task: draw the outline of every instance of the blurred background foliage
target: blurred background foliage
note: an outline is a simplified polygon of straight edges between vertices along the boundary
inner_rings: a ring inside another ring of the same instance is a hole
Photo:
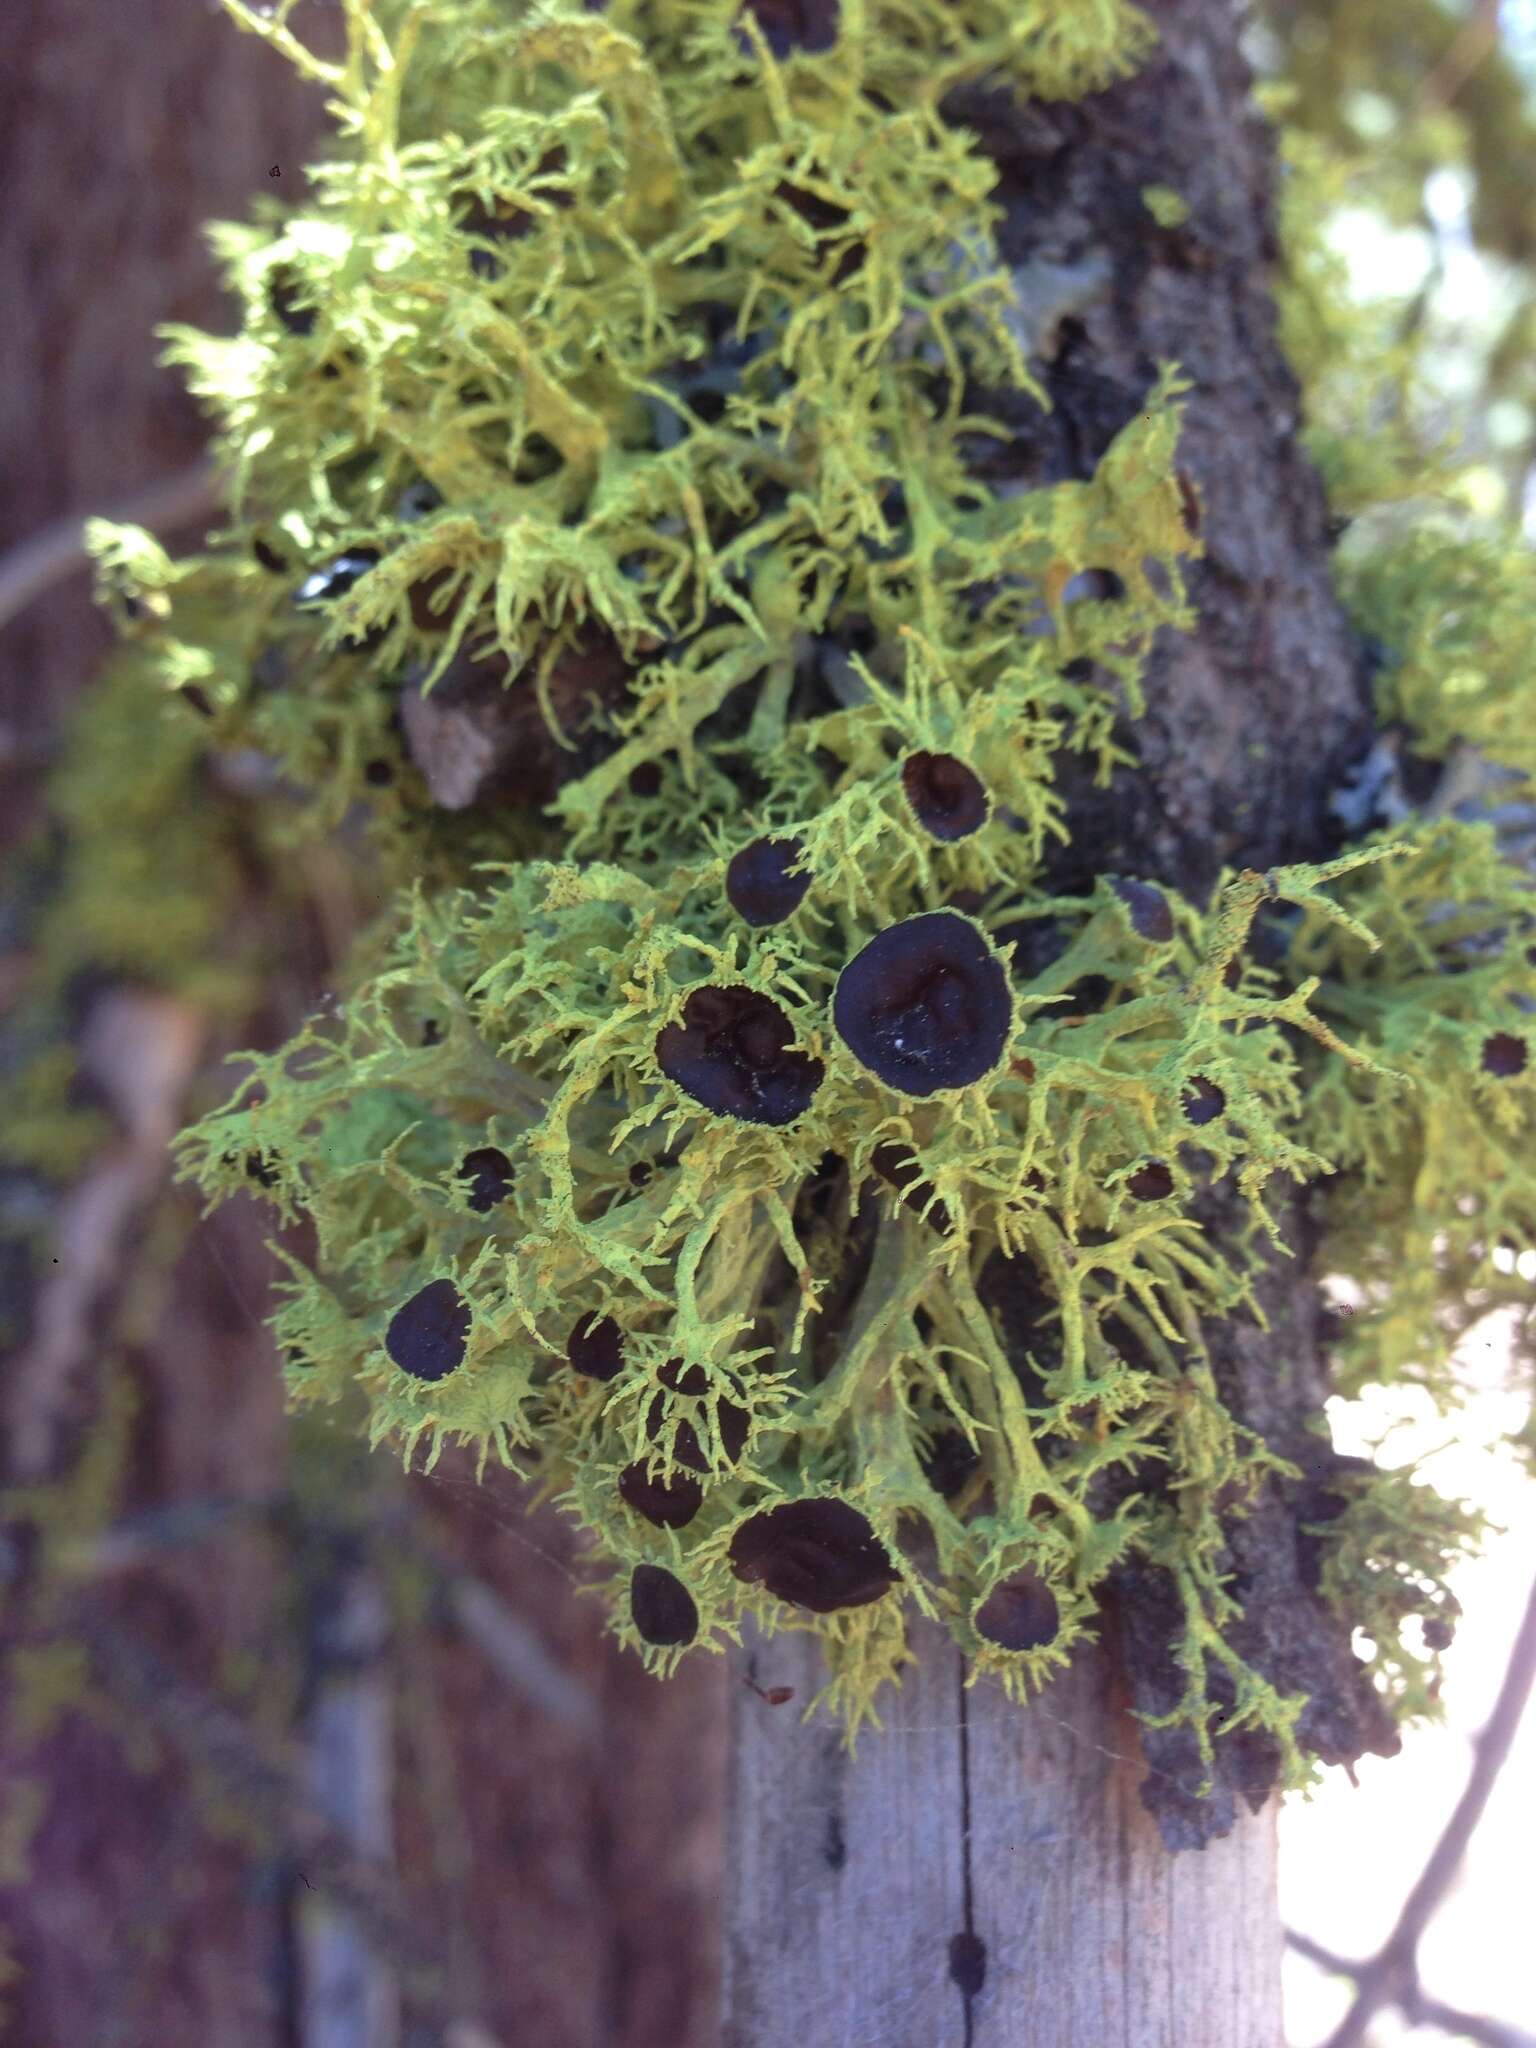
[[[1368,479],[1349,471],[1340,442],[1368,428],[1383,441],[1396,436],[1403,478],[1450,489],[1455,503],[1494,529],[1530,529],[1536,473],[1536,13],[1530,0],[1463,0],[1272,0],[1258,11],[1250,40],[1266,106],[1282,126],[1286,161],[1284,223],[1294,293],[1285,305],[1287,343],[1309,378],[1310,435],[1341,515],[1380,493],[1381,471]]]

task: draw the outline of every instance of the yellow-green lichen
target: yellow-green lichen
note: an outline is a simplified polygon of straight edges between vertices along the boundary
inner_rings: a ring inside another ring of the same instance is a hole
[[[1066,832],[1056,766],[1076,752],[1107,780],[1155,632],[1193,625],[1180,569],[1202,550],[1175,457],[1186,383],[1167,365],[1092,477],[1005,496],[975,478],[967,453],[1004,427],[967,409],[967,385],[1038,399],[993,231],[993,166],[941,110],[951,86],[985,76],[1042,98],[1105,86],[1148,52],[1146,21],[1109,0],[1017,9],[989,0],[844,6],[832,46],[785,48],[764,11],[712,0],[509,9],[486,0],[348,0],[346,58],[322,64],[292,39],[288,8],[230,10],[330,87],[340,138],[308,205],[217,236],[246,318],[231,341],[178,332],[172,353],[218,417],[233,509],[206,554],[173,565],[143,535],[98,532],[103,577],[160,692],[198,692],[212,743],[276,764],[292,838],[366,815],[401,893],[344,994],[185,1138],[182,1164],[214,1199],[252,1184],[316,1230],[313,1267],[291,1258],[275,1327],[297,1405],[366,1401],[372,1438],[431,1459],[454,1440],[536,1475],[590,1533],[621,1634],[662,1671],[756,1617],[821,1634],[834,1704],[855,1727],[904,1663],[903,1604],[941,1617],[974,1663],[1020,1693],[1090,1633],[1109,1573],[1130,1558],[1165,1571],[1182,1603],[1180,1724],[1211,1763],[1213,1726],[1264,1728],[1298,1781],[1300,1696],[1278,1690],[1234,1649],[1227,1534],[1285,1462],[1224,1407],[1206,1348],[1212,1326],[1258,1312],[1253,1269],[1277,1241],[1267,1184],[1341,1178],[1327,1254],[1374,1293],[1354,1331],[1351,1373],[1428,1371],[1453,1283],[1488,1277],[1496,1232],[1531,1243],[1530,1072],[1478,1072],[1485,1042],[1536,996],[1530,963],[1508,947],[1525,884],[1488,833],[1412,823],[1329,864],[1225,875],[1209,904],[1105,875],[1080,897],[1050,892],[1045,860]],[[1383,713],[1443,739],[1445,636],[1470,674],[1479,741],[1523,771],[1514,593],[1482,633],[1413,611],[1410,561],[1360,565],[1357,602],[1397,635]],[[1320,1534],[1324,1596],[1369,1616],[1383,1687],[1405,1712],[1429,1699],[1396,1648],[1411,1601],[1378,1597],[1396,1556],[1425,1588],[1463,1533],[1444,1505],[1385,1476]],[[911,1001],[844,1012],[868,948],[949,945]],[[996,1258],[1028,1263],[1042,1306],[1025,1357],[1007,1351],[983,1281]],[[770,840],[792,906],[749,921],[732,874]],[[1407,488],[1398,448],[1331,468],[1348,504]],[[1201,1188],[1229,1176],[1245,1227],[1218,1246],[1194,1218]],[[944,1066],[957,1013],[986,1057],[957,1079]],[[1294,933],[1285,972],[1255,946],[1260,913]],[[1327,335],[1325,279],[1290,326]],[[491,765],[450,774],[448,746]]]

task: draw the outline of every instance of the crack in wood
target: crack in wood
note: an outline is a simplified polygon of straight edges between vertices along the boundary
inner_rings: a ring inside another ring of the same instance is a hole
[[[956,1659],[959,1686],[958,1699],[958,1723],[960,1758],[960,1807],[963,1929],[952,1936],[949,1946],[949,1975],[962,1995],[964,2011],[963,2048],[974,2048],[974,2001],[986,1981],[987,1948],[975,1930],[972,1851],[969,1719],[964,1658]]]

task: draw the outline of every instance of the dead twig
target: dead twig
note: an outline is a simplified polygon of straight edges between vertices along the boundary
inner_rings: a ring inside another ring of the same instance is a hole
[[[309,1799],[352,1852],[383,1873],[393,1870],[393,1701],[386,1663],[391,1618],[383,1589],[366,1561],[339,1562],[325,1588],[323,1605],[311,1633],[311,1653],[319,1680],[305,1720],[305,1773]],[[305,2048],[395,2048],[401,2032],[400,1991],[389,1946],[372,1935],[364,1917],[329,1890],[310,1885],[297,1910],[300,1989],[300,2036]]]
[[[1536,2037],[1518,2028],[1486,2016],[1470,2014],[1425,1996],[1415,1988],[1409,2004],[1400,2007],[1406,2020],[1412,2025],[1429,2026],[1479,2044],[1481,2048],[1536,2048]],[[1358,1980],[1364,1965],[1340,1956],[1305,1934],[1287,1929],[1286,1942],[1292,1949],[1325,1971]]]
[[[1473,74],[1498,43],[1500,0],[1476,0],[1475,6],[1459,28],[1439,61],[1425,80],[1408,120],[1415,125],[1453,101]]]
[[[121,988],[110,990],[93,1009],[81,1039],[81,1065],[108,1095],[124,1135],[101,1150],[85,1176],[64,1197],[57,1212],[53,1261],[38,1289],[32,1337],[9,1372],[6,1400],[12,1478],[37,1479],[49,1469],[71,1379],[99,1350],[100,1304],[119,1281],[132,1235],[169,1170],[169,1145],[180,1120],[181,1103],[201,1054],[207,1024],[199,1010],[164,994]]]
[[[465,1800],[465,1788],[449,1727],[438,1667],[423,1633],[408,1635],[398,1648],[397,1679],[401,1694],[401,1732],[407,1748],[402,1780],[411,1787],[429,1833],[431,1862],[431,1892],[444,1946],[444,1965],[465,2013],[464,2026],[472,2025],[470,2016],[488,2011],[490,2003],[481,1954],[472,1934],[474,1847]]]
[[[597,1703],[590,1691],[550,1654],[537,1635],[485,1582],[462,1572],[449,1578],[446,1585],[447,1606],[460,1632],[476,1646],[498,1676],[528,1702],[585,1740],[595,1738],[600,1719]]]
[[[1363,1963],[1342,1966],[1356,1983],[1355,1998],[1324,2048],[1359,2048],[1376,2013],[1392,2005],[1409,2017],[1428,2004],[1419,1985],[1417,1951],[1424,1931],[1452,1883],[1505,1762],[1536,1679],[1536,1588],[1533,1584],[1492,1714],[1475,1740],[1472,1767],[1463,1792],[1403,1906],[1393,1930],[1377,1954]]]
[[[56,1554],[60,1570],[83,1577],[102,1576],[139,1569],[170,1552],[209,1541],[245,1519],[273,1512],[279,1497],[272,1495],[241,1496],[207,1494],[174,1499],[124,1518],[98,1533],[65,1541]]]
[[[114,523],[138,525],[156,533],[174,532],[214,513],[220,501],[219,484],[211,465],[204,460],[151,484],[99,513],[75,514],[53,521],[0,558],[0,628],[55,584],[87,564],[84,530],[89,519],[100,515]]]

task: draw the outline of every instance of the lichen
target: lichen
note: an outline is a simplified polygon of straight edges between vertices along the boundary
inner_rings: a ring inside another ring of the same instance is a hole
[[[216,234],[245,322],[232,340],[175,332],[171,353],[217,418],[232,510],[206,553],[177,562],[132,530],[96,533],[104,585],[170,711],[276,766],[290,840],[364,818],[400,894],[337,1007],[275,1054],[250,1053],[233,1097],[187,1133],[180,1163],[213,1200],[250,1188],[315,1229],[312,1265],[291,1256],[274,1325],[295,1405],[367,1401],[371,1439],[430,1463],[454,1441],[530,1475],[585,1527],[616,1631],[659,1671],[735,1637],[744,1615],[822,1637],[831,1703],[855,1729],[903,1667],[907,1611],[939,1616],[980,1674],[1022,1696],[1094,1631],[1109,1575],[1130,1559],[1168,1574],[1180,1604],[1178,1724],[1209,1766],[1217,1732],[1264,1730],[1291,1784],[1307,1778],[1302,1708],[1235,1649],[1227,1533],[1286,1463],[1219,1398],[1206,1337],[1226,1317],[1259,1315],[1251,1275],[1283,1242],[1266,1189],[1337,1181],[1325,1256],[1370,1297],[1351,1329],[1345,1380],[1445,1375],[1451,1305],[1498,1291],[1497,1243],[1533,1241],[1529,1063],[1512,1064],[1536,981],[1522,948],[1525,880],[1487,827],[1408,819],[1326,863],[1224,875],[1207,904],[1128,875],[1066,898],[1044,880],[1066,827],[1057,769],[1074,754],[1108,777],[1154,634],[1193,625],[1181,568],[1202,549],[1176,454],[1186,381],[1168,364],[1092,476],[1004,496],[971,472],[997,422],[965,410],[967,385],[1033,397],[985,157],[942,110],[951,87],[982,75],[1038,97],[1081,96],[1142,60],[1149,25],[1115,0],[797,9],[643,0],[512,9],[483,0],[348,0],[346,57],[322,63],[272,9],[231,14],[327,84],[339,130],[310,202]],[[1468,711],[1490,756],[1528,773],[1517,626],[1527,571],[1462,547],[1433,564],[1466,583],[1455,617],[1417,598],[1417,543],[1358,569],[1355,599],[1397,648],[1381,704],[1434,754]],[[1374,1473],[1318,1535],[1323,1595],[1372,1635],[1382,1690],[1401,1713],[1429,1706],[1435,1650],[1410,1667],[1401,1635],[1468,1531],[1427,1489]],[[983,1279],[998,1260],[1028,1269],[1041,1309],[1025,1356],[1006,1349]],[[1193,1215],[1212,1181],[1235,1188],[1245,1227],[1217,1244]],[[1349,502],[1406,487],[1392,453],[1336,473]],[[1312,333],[1327,334],[1324,282],[1311,281]]]
[[[1142,188],[1141,197],[1148,212],[1160,227],[1175,228],[1182,226],[1189,219],[1189,204],[1174,188],[1160,184],[1152,184]]]
[[[1328,1264],[1358,1298],[1336,1357],[1340,1391],[1351,1394],[1373,1381],[1409,1381],[1426,1385],[1448,1403],[1456,1398],[1453,1349],[1473,1321],[1502,1305],[1529,1313],[1532,1292],[1513,1257],[1536,1242],[1536,1176],[1532,1170],[1533,1103],[1527,1071],[1533,1050],[1533,891],[1530,876],[1501,851],[1493,824],[1447,818],[1420,825],[1412,858],[1358,870],[1340,884],[1343,900],[1380,941],[1374,950],[1314,918],[1301,925],[1291,945],[1297,965],[1320,977],[1317,1006],[1375,1058],[1375,1068],[1320,1067],[1309,1081],[1305,1114],[1329,1133],[1339,1189],[1329,1197]],[[1517,1355],[1530,1367],[1530,1341],[1517,1329]]]
[[[1475,1550],[1486,1530],[1482,1516],[1474,1510],[1445,1500],[1410,1469],[1349,1471],[1338,1477],[1330,1518],[1304,1532],[1322,1539],[1322,1590],[1367,1640],[1370,1673],[1399,1719],[1433,1716],[1439,1697],[1439,1655],[1451,1640],[1461,1607],[1445,1582],[1450,1568]]]
[[[1459,473],[1453,436],[1429,386],[1422,342],[1395,298],[1370,297],[1351,289],[1350,264],[1329,233],[1342,211],[1380,188],[1379,151],[1330,143],[1299,123],[1299,88],[1292,79],[1263,89],[1261,100],[1281,126],[1282,173],[1277,202],[1283,259],[1276,292],[1280,335],[1288,358],[1302,380],[1305,396],[1302,437],[1326,484],[1331,512],[1341,522],[1404,505],[1452,487]]]
[[[1411,734],[1416,751],[1436,762],[1468,749],[1507,772],[1500,791],[1504,801],[1530,801],[1536,776],[1536,738],[1530,703],[1531,648],[1536,632],[1536,559],[1525,542],[1475,533],[1443,514],[1435,521],[1420,519],[1407,531],[1343,566],[1342,590],[1359,625],[1387,651],[1376,681],[1378,709],[1383,721],[1399,721]]]

